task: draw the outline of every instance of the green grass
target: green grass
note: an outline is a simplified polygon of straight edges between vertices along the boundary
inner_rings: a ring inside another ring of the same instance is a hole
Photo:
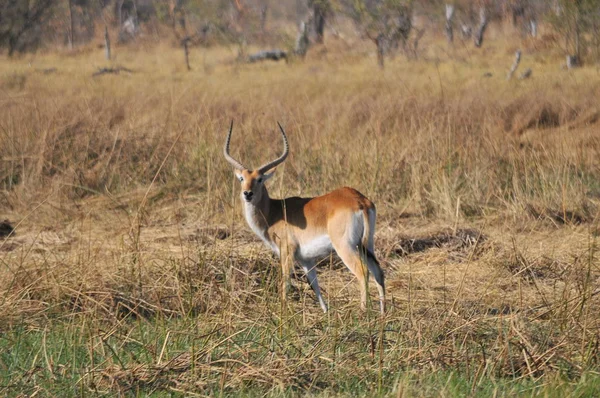
[[[283,326],[275,319],[239,324],[234,334],[227,334],[226,325],[211,324],[208,318],[133,320],[123,320],[108,330],[98,327],[93,317],[74,316],[71,320],[53,320],[44,329],[19,326],[2,335],[0,342],[1,392],[7,396],[36,393],[48,396],[111,396],[115,391],[128,396],[184,396],[188,394],[252,396],[302,396],[308,393],[317,396],[413,396],[424,397],[447,396],[516,396],[531,397],[596,396],[600,390],[600,376],[595,372],[584,371],[579,377],[570,377],[567,370],[546,376],[512,378],[495,375],[491,364],[481,356],[486,345],[473,346],[470,359],[458,363],[450,356],[429,359],[438,368],[420,372],[418,364],[408,365],[405,352],[412,350],[393,323],[386,325],[385,350],[370,346],[370,336],[376,340],[379,332],[366,326],[362,320],[355,319],[343,324],[329,324],[326,316],[310,325],[293,324],[303,316],[299,314],[289,320],[291,326]],[[260,370],[266,363],[278,363],[273,373]]]

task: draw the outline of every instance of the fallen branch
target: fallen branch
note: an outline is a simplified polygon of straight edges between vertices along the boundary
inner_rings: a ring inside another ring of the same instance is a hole
[[[268,50],[262,51],[252,54],[248,56],[248,62],[252,63],[260,61],[269,60],[278,61],[282,59],[287,59],[287,54],[285,51],[278,49]]]
[[[49,68],[37,69],[38,72],[45,74],[50,74],[55,73],[59,70],[55,67],[51,67]]]
[[[520,49],[516,51],[515,55],[515,59],[510,69],[506,79],[509,80],[511,79],[514,73],[518,67],[521,59],[521,51]]]
[[[518,78],[519,80],[523,80],[529,78],[532,74],[532,70],[531,68],[527,68]]]
[[[105,74],[120,74],[120,72],[133,73],[134,73],[134,71],[130,69],[123,67],[119,66],[114,68],[110,67],[106,68],[100,68],[91,76],[94,77],[99,76]]]

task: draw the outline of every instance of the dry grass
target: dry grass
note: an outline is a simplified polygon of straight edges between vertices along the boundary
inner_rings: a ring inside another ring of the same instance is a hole
[[[0,370],[4,394],[87,395],[138,394],[227,395],[444,395],[583,394],[598,392],[598,259],[596,253],[600,167],[598,124],[598,71],[590,67],[568,73],[555,67],[550,54],[534,53],[532,80],[505,82],[512,49],[491,43],[481,55],[465,48],[439,58],[408,62],[398,57],[381,73],[373,71],[374,58],[319,49],[305,63],[237,65],[234,50],[216,49],[194,52],[194,71],[186,73],[176,51],[165,47],[128,52],[119,50],[117,62],[135,72],[91,77],[96,68],[106,66],[97,51],[0,61],[0,204],[16,232],[0,243]],[[273,196],[316,195],[343,184],[354,186],[378,204],[377,249],[386,271],[391,307],[385,319],[358,311],[358,293],[350,275],[335,258],[324,260],[319,277],[332,311],[322,316],[311,291],[299,276],[294,300],[282,307],[277,290],[278,264],[245,226],[237,201],[238,188],[220,151],[229,120],[236,119],[232,149],[246,164],[257,164],[280,152],[275,120],[287,127],[292,154],[269,188]]]

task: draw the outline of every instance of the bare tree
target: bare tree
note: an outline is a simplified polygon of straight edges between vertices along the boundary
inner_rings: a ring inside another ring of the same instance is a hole
[[[297,38],[294,51],[296,55],[300,56],[300,57],[304,58],[307,52],[309,46],[308,31],[308,25],[304,22],[300,22],[300,31]]]
[[[193,37],[188,34],[186,13],[181,0],[174,0],[171,4],[171,16],[173,33],[181,45],[184,53],[184,59],[188,72],[191,68],[189,61],[189,46]],[[239,4],[240,8],[241,4]]]
[[[483,39],[484,35],[488,22],[487,11],[484,5],[483,4],[480,8],[480,22],[475,35],[474,42],[474,43],[476,47],[480,47],[483,43]]]
[[[324,43],[324,31],[327,18],[331,11],[331,4],[329,0],[309,0],[309,7],[312,9],[313,13],[312,19],[314,24],[314,28],[316,36],[316,43]]]
[[[463,39],[468,39],[470,38],[472,34],[472,30],[471,26],[467,25],[466,23],[462,23],[461,26],[461,30]]]
[[[412,29],[412,9],[410,1],[394,0],[366,0],[356,2],[353,11],[353,16],[356,23],[377,46],[377,54],[379,67],[384,68],[384,56],[394,52],[401,46],[407,53],[407,41]],[[418,47],[419,36],[415,43]]]
[[[126,0],[117,0],[116,4],[117,12],[117,18],[119,29],[120,29],[123,23],[123,8],[125,1]]]
[[[68,40],[69,49],[72,50],[74,45],[74,29],[73,8],[73,0],[68,0],[69,23]]]
[[[507,75],[507,80],[510,80],[518,67],[521,59],[521,51],[520,49],[516,51],[515,55],[515,59]]]
[[[537,20],[534,15],[529,21],[529,31],[531,36],[535,38],[536,36],[537,38]]]
[[[453,30],[452,21],[454,14],[455,10],[455,6],[451,4],[446,4],[445,7],[445,14],[446,20],[445,27],[445,31],[448,42],[451,43],[453,42]]]
[[[415,28],[416,35],[414,37],[412,44],[412,48],[409,49],[409,54],[415,59],[419,58],[418,57],[418,49],[419,43],[421,39],[424,35],[427,29],[423,28],[419,29]]]
[[[139,24],[137,0],[117,0],[116,5],[116,10],[119,29],[118,42],[125,42],[136,37],[139,29]]]
[[[190,71],[191,69],[191,67],[189,61],[189,43],[191,39],[189,36],[186,36],[186,37],[182,39],[182,44],[184,51],[184,57],[187,70]]]
[[[600,29],[598,28],[600,24],[600,0],[556,0],[554,7],[555,15],[549,19],[554,27],[564,38],[564,48],[567,55],[567,65],[569,68],[580,66],[583,62],[586,56],[593,57],[595,52],[597,58],[600,60]],[[595,51],[590,51],[592,46],[596,47]]]
[[[16,51],[25,50],[28,44],[40,38],[41,33],[37,29],[44,18],[50,15],[53,6],[55,2],[52,0],[39,0],[34,2],[27,0],[13,0],[0,2],[0,46],[6,46],[8,49],[8,55],[12,56]]]
[[[538,12],[535,0],[509,0],[505,12],[506,14],[510,15],[512,21],[512,25],[520,30],[525,34],[529,34],[533,37],[537,37],[537,14]]]
[[[260,29],[262,33],[266,33],[266,29],[268,14],[268,5],[265,1],[261,6],[260,13]]]
[[[104,38],[105,44],[105,56],[106,60],[111,60],[111,47],[109,35],[107,26],[105,26]]]

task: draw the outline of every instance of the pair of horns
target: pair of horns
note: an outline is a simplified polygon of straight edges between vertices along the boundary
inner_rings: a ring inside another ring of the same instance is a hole
[[[287,158],[289,151],[288,141],[284,130],[278,121],[277,123],[281,132],[283,138],[284,148],[283,154],[278,158],[270,162],[265,164],[258,169],[258,172],[262,174],[269,170],[274,168],[283,162]],[[247,170],[248,168],[238,161],[232,157],[229,153],[229,149],[231,137],[233,126],[233,119],[227,136],[224,148],[224,155],[227,161],[234,167],[239,170]]]

